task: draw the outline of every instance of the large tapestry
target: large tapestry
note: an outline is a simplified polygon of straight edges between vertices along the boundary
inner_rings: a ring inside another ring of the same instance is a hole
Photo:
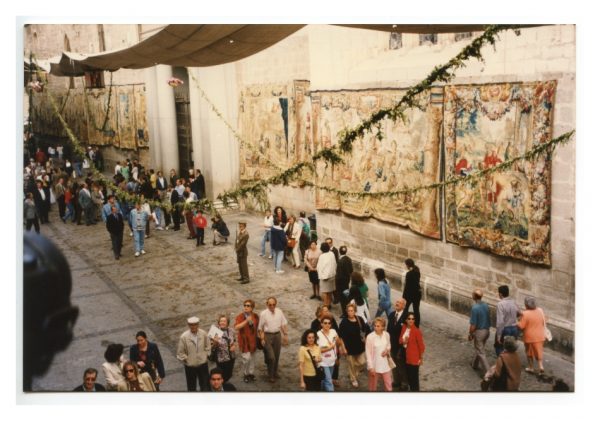
[[[141,147],[147,147],[149,139],[147,126],[145,85],[125,85],[96,89],[71,89],[63,91],[53,92],[59,111],[75,136],[84,143],[95,145],[112,145],[119,148],[134,149]],[[55,113],[46,94],[40,93],[33,96],[32,120],[35,132],[44,135],[62,137],[67,137],[67,134]],[[109,100],[109,88],[112,92]]]
[[[240,166],[240,174],[241,180],[257,180],[267,178],[298,162],[308,160],[315,152],[315,146],[313,142],[313,136],[312,113],[309,89],[310,85],[309,81],[301,80],[295,80],[290,84],[278,84],[252,85],[245,88],[240,95],[240,110],[239,114],[242,142],[240,146],[241,157]]]
[[[136,149],[140,147],[147,147],[149,139],[146,118],[146,106],[145,87],[141,85],[126,85],[122,86],[113,86],[109,96],[108,88],[100,89],[86,89],[87,95],[88,140],[90,144],[99,145],[112,145],[116,147],[127,149]],[[108,118],[104,124],[108,112]]]
[[[268,84],[263,85],[252,85],[245,88],[240,96],[239,121],[240,119],[241,136],[244,142],[240,145],[240,180],[257,180],[267,178],[278,173],[276,169],[265,160],[267,159],[280,168],[285,169],[293,159],[293,142],[289,132],[289,100],[292,88],[286,84]]]
[[[476,183],[446,187],[446,236],[448,241],[539,264],[550,265],[550,214],[551,162],[550,157],[544,156],[535,161],[519,161],[508,170],[491,174]],[[530,83],[496,84],[473,86],[449,86],[445,87],[444,129],[446,160],[446,176],[467,174],[472,171],[488,168],[522,154],[533,147],[551,139],[553,105],[556,81]]]
[[[322,162],[317,163],[317,184],[346,191],[385,192],[406,189],[439,181],[439,158],[442,117],[442,88],[437,88],[433,91],[422,94],[416,107],[406,111],[404,120],[399,119],[395,122],[388,120],[383,121],[381,127],[382,140],[374,134],[368,134],[354,143],[352,153],[343,156],[345,163],[333,167]],[[316,209],[340,210],[351,215],[362,217],[374,217],[380,220],[406,226],[419,233],[434,238],[440,238],[439,211],[439,192],[434,189],[378,198],[369,197],[362,199],[316,189]],[[395,89],[375,89],[373,90],[324,92],[314,92],[311,96],[314,122],[317,127],[314,134],[315,141],[320,149],[337,144],[339,131],[356,126],[380,109],[392,107],[402,98],[404,91]]]

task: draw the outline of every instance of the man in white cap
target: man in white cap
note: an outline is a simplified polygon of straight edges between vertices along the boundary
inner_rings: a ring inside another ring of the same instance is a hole
[[[211,350],[210,342],[207,333],[203,330],[199,328],[199,318],[194,316],[187,319],[189,329],[182,334],[179,340],[177,351],[177,359],[183,362],[184,366],[188,391],[195,391],[198,383],[201,391],[205,391],[209,390],[209,386],[208,355]]]

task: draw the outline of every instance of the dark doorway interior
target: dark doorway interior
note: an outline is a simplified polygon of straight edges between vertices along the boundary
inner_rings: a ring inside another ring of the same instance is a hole
[[[173,70],[173,76],[183,80],[184,84],[175,88],[175,95],[176,115],[178,143],[179,161],[179,171],[181,177],[188,177],[188,170],[194,168],[194,163],[192,159],[192,139],[190,111],[189,88],[189,81],[187,69],[180,67],[175,67]]]

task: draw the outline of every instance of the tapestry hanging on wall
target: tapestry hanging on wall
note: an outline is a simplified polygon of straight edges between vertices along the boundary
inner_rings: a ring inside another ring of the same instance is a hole
[[[137,85],[124,85],[98,89],[86,89],[87,103],[88,133],[89,143],[93,145],[112,145],[119,148],[130,149],[136,149],[140,147],[148,147],[149,139],[146,118],[146,102],[145,87]],[[112,89],[109,104],[109,89]],[[108,111],[108,119],[105,118]]]
[[[257,180],[267,178],[279,172],[265,160],[265,158],[284,170],[294,160],[290,158],[291,149],[289,133],[289,99],[291,92],[291,87],[285,84],[248,85],[240,94],[239,123],[241,138],[249,144],[240,143],[240,180]]]
[[[370,133],[354,143],[352,153],[343,156],[344,163],[333,167],[321,162],[317,163],[317,184],[336,188],[345,191],[385,192],[399,190],[436,182],[439,178],[439,158],[443,100],[441,87],[423,94],[418,98],[418,107],[406,110],[404,120],[383,120],[381,129],[382,139],[378,139],[375,133]],[[380,220],[405,226],[419,233],[434,238],[440,238],[439,211],[439,192],[435,190],[425,190],[414,193],[379,198],[343,196],[316,189],[316,209],[339,210],[358,217],[373,217]],[[313,121],[318,125],[315,136],[319,149],[336,145],[339,131],[356,126],[380,109],[392,107],[402,98],[404,91],[396,89],[376,89],[356,91],[316,92],[311,95],[313,110]]]
[[[519,161],[508,170],[494,173],[475,183],[446,187],[446,239],[451,242],[538,264],[550,265],[550,234],[551,159],[545,155],[534,161]],[[453,175],[465,175],[472,171],[491,167],[524,153],[531,148],[552,138],[552,114],[556,81],[547,82],[494,84],[475,86],[445,86],[444,115],[444,137],[446,164],[446,177]]]

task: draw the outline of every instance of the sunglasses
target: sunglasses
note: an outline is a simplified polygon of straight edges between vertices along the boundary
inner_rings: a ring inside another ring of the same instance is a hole
[[[135,370],[133,369],[128,369],[124,371],[127,373],[131,372],[135,372]]]
[[[251,307],[251,305],[249,304],[244,304],[244,307]]]
[[[330,324],[332,323],[328,321],[324,321],[324,322],[321,323],[323,324]]]

